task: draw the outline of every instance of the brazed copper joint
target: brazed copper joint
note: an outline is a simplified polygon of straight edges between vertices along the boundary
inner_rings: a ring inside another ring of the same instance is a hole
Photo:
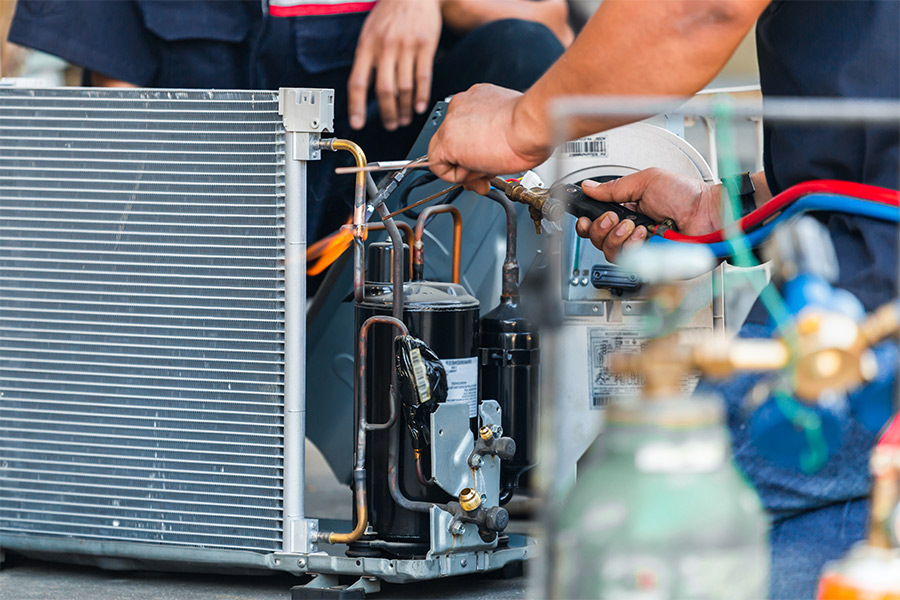
[[[354,196],[353,225],[354,249],[354,297],[357,302],[363,301],[365,273],[364,243],[366,236],[366,174],[364,170],[360,170],[356,174]],[[366,167],[367,159],[361,147],[354,142],[342,139],[327,139],[320,142],[320,146],[325,149],[335,151],[349,151],[354,157],[358,167]]]
[[[481,497],[474,488],[464,488],[459,495],[459,502],[461,507],[466,511],[472,511],[477,509],[481,504]]]
[[[460,283],[461,240],[462,230],[462,219],[460,211],[454,206],[446,204],[427,207],[422,210],[416,223],[415,234],[415,240],[413,248],[413,280],[420,281],[424,278],[424,244],[423,239],[425,226],[430,217],[437,214],[447,213],[451,214],[454,222],[452,259],[452,274],[451,279],[453,283]]]

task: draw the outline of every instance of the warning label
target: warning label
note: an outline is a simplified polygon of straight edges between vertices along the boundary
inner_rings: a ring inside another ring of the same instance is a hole
[[[469,418],[477,417],[478,391],[478,357],[471,358],[443,359],[441,361],[447,373],[448,387],[447,402],[467,402],[469,407]]]
[[[591,392],[590,408],[595,409],[604,408],[612,397],[638,392],[643,379],[637,375],[619,375],[611,373],[609,369],[610,356],[614,354],[636,354],[644,351],[647,341],[640,327],[598,327],[588,329],[589,359],[588,363]],[[688,375],[682,383],[682,390],[686,393],[692,392],[700,377],[696,375]]]

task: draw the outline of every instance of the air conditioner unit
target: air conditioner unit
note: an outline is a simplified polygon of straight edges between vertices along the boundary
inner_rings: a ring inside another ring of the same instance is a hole
[[[513,540],[504,548],[414,559],[356,558],[320,551],[315,544],[318,523],[304,512],[306,165],[319,157],[319,135],[332,129],[332,90],[230,91],[21,88],[0,86],[0,548],[27,553],[70,557],[118,568],[153,565],[201,569],[268,569],[305,573],[357,575],[401,582],[498,568],[527,556],[527,542]]]

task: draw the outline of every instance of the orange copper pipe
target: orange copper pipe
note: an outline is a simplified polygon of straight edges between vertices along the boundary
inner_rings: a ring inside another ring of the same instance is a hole
[[[357,302],[362,301],[365,273],[364,241],[366,237],[366,173],[360,170],[356,174],[354,194],[353,227],[354,267],[354,297]],[[367,159],[361,147],[350,140],[338,139],[322,140],[321,146],[325,149],[335,151],[346,151],[351,153],[354,157],[358,167],[366,167]],[[341,253],[337,253],[336,259]]]
[[[416,223],[415,234],[415,240],[413,248],[413,280],[422,280],[424,276],[424,246],[423,239],[426,222],[433,215],[445,213],[451,214],[454,222],[452,258],[452,268],[451,281],[458,284],[460,279],[462,220],[460,211],[454,206],[447,204],[441,204],[423,209]]]

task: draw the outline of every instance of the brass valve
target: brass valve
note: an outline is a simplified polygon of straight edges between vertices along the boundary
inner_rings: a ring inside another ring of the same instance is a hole
[[[782,339],[735,339],[713,338],[697,343],[681,343],[678,333],[652,341],[641,355],[615,355],[611,357],[610,370],[618,374],[642,375],[644,382],[644,390],[649,397],[664,397],[678,394],[684,377],[695,370],[719,379],[738,371],[774,371],[791,367],[794,393],[801,401],[816,402],[825,391],[847,392],[876,376],[876,366],[870,348],[882,340],[898,334],[898,303],[894,301],[880,308],[860,324],[841,314],[812,310],[800,314],[790,345]]]
[[[557,200],[550,197],[549,190],[538,188],[528,188],[515,181],[506,181],[499,177],[493,177],[490,182],[492,186],[500,190],[513,201],[525,204],[529,207],[529,213],[534,223],[537,235],[541,233],[542,229],[541,223],[543,219],[558,223],[562,218],[565,212],[564,206]]]
[[[481,497],[474,488],[464,488],[459,495],[460,505],[464,511],[475,511],[481,504]]]

